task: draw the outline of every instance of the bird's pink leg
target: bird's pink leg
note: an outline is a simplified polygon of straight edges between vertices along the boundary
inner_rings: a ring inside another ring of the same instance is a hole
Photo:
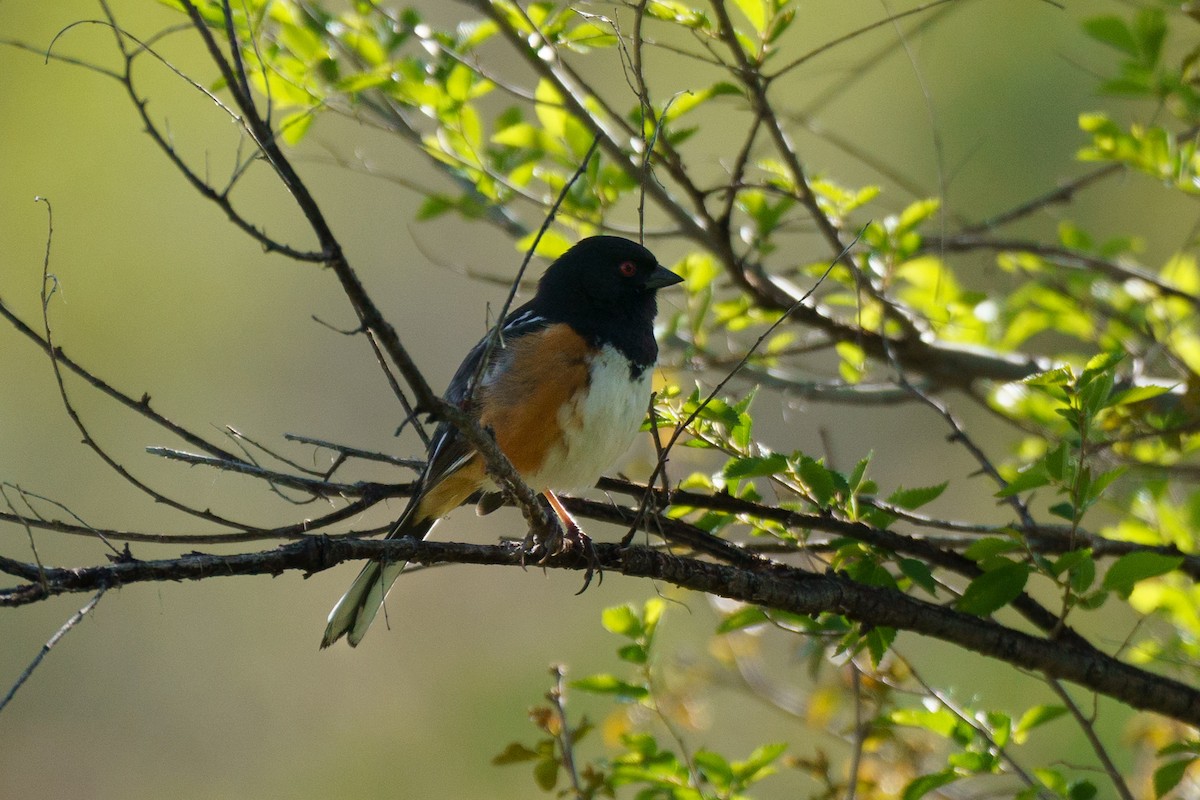
[[[583,531],[555,494],[550,490],[545,490],[543,494],[562,523],[563,535],[561,540],[547,545],[547,555],[558,555],[578,548],[588,563],[583,586],[580,593],[586,589],[590,582],[594,573],[600,571],[600,564],[591,540]]]

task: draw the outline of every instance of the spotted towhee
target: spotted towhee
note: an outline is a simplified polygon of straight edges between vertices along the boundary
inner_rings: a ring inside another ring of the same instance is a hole
[[[659,264],[651,252],[630,240],[611,236],[596,236],[579,241],[546,270],[532,299],[506,317],[498,340],[484,339],[470,351],[451,380],[444,399],[471,411],[495,440],[528,485],[545,496],[568,530],[579,531],[552,491],[589,487],[630,446],[646,414],[657,347],[653,333],[657,290],[683,280]],[[483,459],[452,425],[442,421],[429,444],[427,465],[404,512],[386,536],[424,538],[436,522],[480,489],[494,489]],[[327,647],[346,634],[351,645],[359,644],[390,587],[406,564],[370,562],[330,613],[321,646]]]

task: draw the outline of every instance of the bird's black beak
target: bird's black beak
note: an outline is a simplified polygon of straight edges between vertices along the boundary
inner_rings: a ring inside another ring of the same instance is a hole
[[[675,273],[658,264],[648,277],[645,283],[645,288],[649,290],[657,290],[682,282],[684,279]]]

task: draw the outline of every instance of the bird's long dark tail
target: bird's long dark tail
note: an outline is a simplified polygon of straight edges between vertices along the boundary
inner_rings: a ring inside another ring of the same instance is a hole
[[[357,646],[373,621],[391,586],[407,565],[407,562],[383,562],[373,561],[368,563],[330,612],[320,648],[328,647],[345,635],[351,646]],[[436,520],[428,519],[413,523],[408,518],[414,509],[410,508],[388,535],[388,539],[409,536],[424,539]]]

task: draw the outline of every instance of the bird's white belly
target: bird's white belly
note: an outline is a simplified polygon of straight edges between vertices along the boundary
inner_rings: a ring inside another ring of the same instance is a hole
[[[591,362],[589,391],[581,401],[565,405],[560,409],[558,422],[564,433],[562,444],[550,451],[538,471],[525,477],[527,482],[534,490],[548,489],[562,491],[589,487],[628,450],[646,416],[651,388],[651,368],[646,368],[632,385],[628,360],[613,347],[605,345]]]

